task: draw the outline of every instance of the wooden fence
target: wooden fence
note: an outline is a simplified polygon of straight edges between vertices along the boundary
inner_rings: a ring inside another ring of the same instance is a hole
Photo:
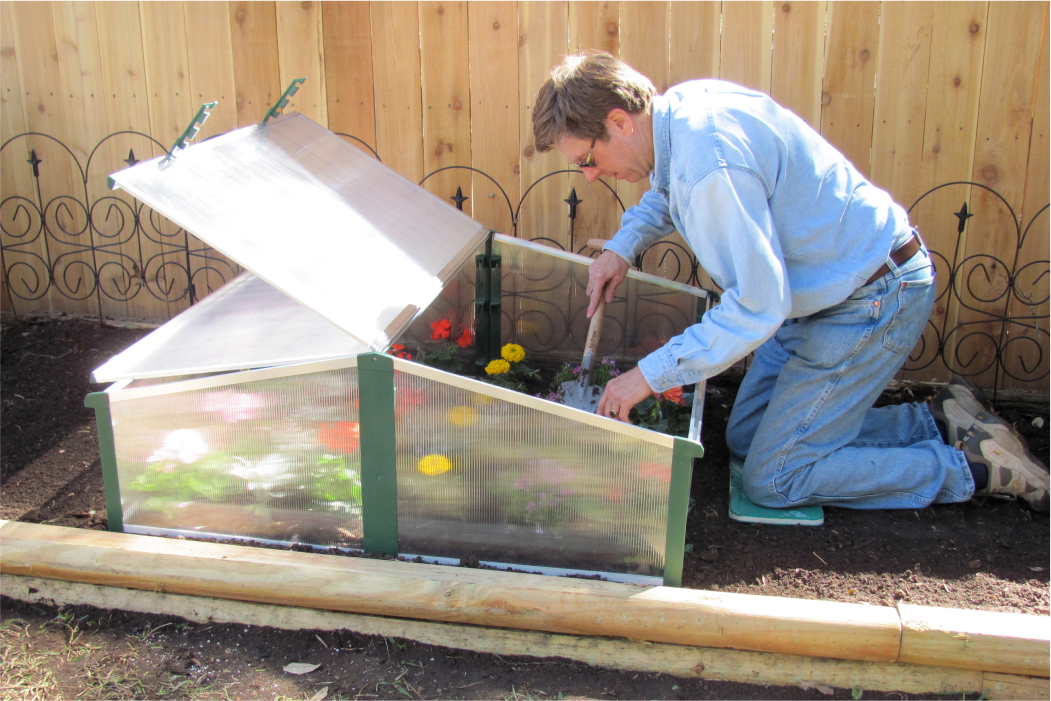
[[[170,149],[203,101],[219,101],[199,139],[259,122],[293,78],[307,78],[289,106],[378,155],[387,165],[445,199],[461,190],[463,210],[493,229],[578,250],[589,237],[609,237],[616,231],[621,208],[637,202],[647,184],[589,184],[557,153],[537,154],[532,145],[530,112],[536,91],[552,66],[568,53],[594,46],[617,54],[651,77],[659,90],[691,78],[719,77],[767,92],[817,128],[866,175],[907,207],[929,246],[944,257],[943,288],[924,353],[939,352],[946,362],[927,366],[915,376],[943,377],[954,364],[969,367],[983,382],[1048,387],[1049,122],[1048,3],[1038,2],[570,2],[0,2],[0,141],[4,274],[1,303],[6,311],[59,310],[128,318],[167,319],[229,277],[222,260],[162,217],[106,187],[107,174]],[[174,243],[190,280],[180,280],[170,259]],[[131,272],[101,255],[117,252],[134,263]],[[138,235],[126,238],[129,220]]]

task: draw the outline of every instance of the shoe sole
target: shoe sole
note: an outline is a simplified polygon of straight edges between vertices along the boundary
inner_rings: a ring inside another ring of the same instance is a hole
[[[947,385],[946,388],[952,395],[962,408],[970,415],[975,415],[979,413],[988,412],[987,408],[976,398],[975,394],[970,385],[955,380]]]
[[[957,398],[954,393],[953,399],[946,399],[942,404],[942,411],[947,420],[957,426],[964,427],[977,426],[991,435],[999,444],[1012,453],[1025,455],[1027,459],[1035,463],[1040,464],[1030,452],[1026,444],[1012,425],[982,408],[977,413],[969,411],[968,407]]]
[[[1023,499],[1037,511],[1048,512],[1051,477],[1047,469],[1026,450],[1020,453],[1006,447],[996,437],[979,441],[979,450],[990,465],[989,470],[998,470],[1002,467],[1025,476],[1024,483],[1038,485],[1036,490],[1013,495]],[[987,493],[988,496],[1001,496],[994,493]]]

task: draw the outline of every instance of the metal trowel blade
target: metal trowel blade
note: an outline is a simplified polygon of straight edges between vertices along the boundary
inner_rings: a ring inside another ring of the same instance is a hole
[[[561,385],[563,396],[563,403],[568,406],[586,411],[590,413],[595,413],[600,398],[602,394],[602,389],[590,383],[586,376],[580,379],[566,382]]]

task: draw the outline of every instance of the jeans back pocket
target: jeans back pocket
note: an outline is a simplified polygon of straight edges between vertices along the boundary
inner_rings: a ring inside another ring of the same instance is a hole
[[[884,298],[884,304],[892,303],[894,307],[892,315],[884,333],[883,344],[885,348],[896,353],[907,353],[915,346],[921,336],[932,311],[936,294],[934,265],[929,265],[907,272],[900,277],[888,282],[889,292]],[[883,313],[892,312],[888,308]]]

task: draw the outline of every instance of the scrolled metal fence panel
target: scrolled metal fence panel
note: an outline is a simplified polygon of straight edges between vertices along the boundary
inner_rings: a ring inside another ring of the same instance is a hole
[[[3,283],[11,313],[39,308],[41,298],[53,295],[52,307],[64,300],[90,303],[93,312],[105,317],[105,301],[129,303],[145,295],[164,304],[192,304],[238,274],[242,270],[146,205],[123,194],[94,194],[90,185],[109,173],[94,172],[114,162],[101,154],[127,153],[126,165],[134,165],[142,154],[165,150],[162,144],[142,132],[124,131],[110,134],[97,144],[83,165],[66,145],[50,135],[32,132],[11,137],[0,148],[0,153],[26,148],[21,190],[0,199],[0,218]],[[1027,222],[1022,222],[1003,197],[984,184],[963,181],[941,184],[920,197],[908,210],[912,215],[933,199],[959,190],[959,210],[933,212],[928,217],[939,226],[955,217],[956,241],[950,250],[930,250],[938,272],[939,308],[904,366],[910,373],[944,374],[947,369],[970,376],[994,373],[997,387],[1007,378],[1043,388],[1049,375],[1047,346],[1049,286],[1049,260],[1022,260],[1021,254],[1034,225],[1050,215],[1046,204]],[[686,284],[700,285],[700,269],[695,255],[681,243],[663,240],[641,253],[634,265]],[[420,184],[442,171],[463,172],[468,193],[472,176],[486,177],[498,189],[508,209],[512,235],[518,236],[523,209],[541,181],[559,174],[583,177],[576,169],[553,171],[527,186],[516,203],[498,181],[482,171],[468,166],[448,166],[428,174]],[[599,254],[576,227],[581,208],[594,206],[571,184],[564,200],[569,240],[538,236],[530,240],[587,255]],[[1009,231],[1013,240],[999,247],[1010,256],[975,250],[974,240],[964,242],[975,215],[998,217],[997,229]],[[579,316],[574,309],[557,310],[541,326],[555,335]],[[976,188],[988,195],[979,200],[999,203],[979,213],[969,208]],[[470,199],[459,184],[447,199],[461,210]],[[55,192],[49,174],[63,175],[57,181],[72,184],[74,192]],[[351,134],[340,135],[362,146],[381,159],[372,147]],[[614,189],[602,181],[620,211],[625,207]],[[539,291],[557,284],[557,280],[533,280]],[[48,143],[46,158],[40,158],[33,144]]]

